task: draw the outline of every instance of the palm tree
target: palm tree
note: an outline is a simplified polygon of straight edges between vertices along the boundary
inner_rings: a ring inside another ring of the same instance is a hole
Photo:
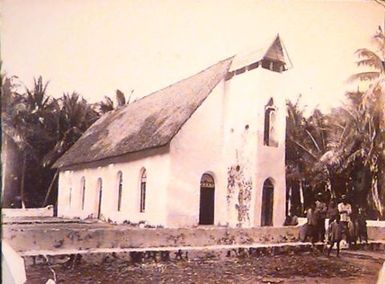
[[[43,165],[46,167],[50,166],[67,150],[73,145],[88,128],[90,126],[99,118],[99,114],[94,109],[92,105],[90,104],[76,92],[70,93],[72,94],[64,93],[62,97],[55,101],[55,115],[56,127],[55,131],[56,135],[55,143],[49,152],[43,157]]]
[[[378,213],[382,212],[382,205],[379,196],[378,179],[381,176],[378,171],[379,154],[384,150],[379,149],[378,144],[379,138],[376,133],[376,129],[371,122],[372,116],[362,104],[364,93],[358,92],[355,94],[351,93],[347,94],[349,99],[347,104],[343,107],[339,108],[338,115],[334,115],[334,121],[339,127],[334,130],[330,136],[331,145],[330,155],[333,161],[325,159],[325,162],[335,166],[339,175],[344,175],[347,181],[351,182],[350,191],[352,197],[360,207],[367,207],[366,199],[368,198],[368,202],[370,206],[376,209]],[[383,136],[382,141],[385,141]]]
[[[369,166],[372,174],[371,192],[373,201],[381,217],[385,217],[385,74],[382,74],[369,88],[363,97],[363,101],[362,105],[364,110],[363,122],[366,127],[367,145],[367,155],[364,162]]]
[[[112,100],[112,99],[107,96],[105,96],[103,101],[102,101],[97,104],[99,111],[100,114],[102,114],[106,113],[115,109],[114,104]]]
[[[303,141],[304,129],[305,124],[304,111],[299,105],[300,95],[295,102],[287,100],[286,104],[287,108],[286,127],[285,157],[286,167],[287,200],[291,207],[297,209],[295,214],[302,215],[303,211],[303,206],[307,200],[302,197],[304,197],[303,190],[307,178],[306,171],[307,160],[311,159],[311,155],[302,154],[308,150],[299,142]],[[289,204],[287,204],[287,211],[289,208]]]
[[[377,31],[373,38],[378,50],[374,51],[366,48],[357,49],[356,53],[359,59],[356,63],[360,67],[369,67],[369,70],[365,70],[365,71],[354,74],[350,77],[350,80],[372,81],[379,78],[385,71],[385,34],[380,25]]]
[[[296,188],[300,191],[306,188],[303,192],[305,206],[311,201],[315,192],[320,192],[329,191],[333,197],[337,188],[335,185],[336,175],[335,168],[331,165],[323,162],[324,155],[329,149],[329,142],[328,138],[330,125],[329,118],[316,108],[309,117],[304,117],[304,110],[299,107],[299,99],[294,103],[287,101],[287,109],[288,113],[286,127],[286,171],[287,183],[289,187]]]
[[[24,95],[13,91],[14,87],[12,83],[12,78],[5,78],[2,87],[2,124],[5,135],[17,145],[17,151],[23,156],[22,161],[20,193],[23,208],[25,203],[26,183],[26,171],[30,162],[36,162],[44,149],[46,141],[51,139],[45,130],[46,126],[46,121],[49,121],[49,110],[51,106],[50,98],[46,94],[46,90],[47,84],[43,84],[43,80],[40,76],[38,80],[34,79],[34,86],[32,90],[26,89]]]
[[[352,125],[355,126],[356,132],[354,136],[356,148],[351,150],[347,156],[347,160],[348,164],[361,163],[370,170],[370,175],[371,179],[370,186],[370,201],[377,210],[380,217],[385,217],[385,34],[380,26],[374,37],[378,49],[374,51],[365,48],[357,50],[358,57],[360,58],[356,65],[369,67],[369,70],[355,74],[350,78],[356,80],[369,81],[370,85],[368,89],[360,95],[358,101],[354,101],[350,100],[350,109]]]
[[[18,158],[17,160],[18,153],[25,153],[32,147],[28,142],[25,134],[25,130],[28,129],[23,122],[22,116],[20,114],[25,107],[23,103],[23,97],[19,94],[13,91],[14,87],[12,80],[14,78],[9,78],[5,76],[2,76],[1,81],[1,92],[2,110],[1,114],[2,120],[2,130],[3,135],[2,144],[2,154],[4,158],[3,169],[3,198],[7,199],[7,202],[12,202],[8,199],[13,199],[16,194],[15,184],[8,183],[13,175],[17,180],[18,175],[12,171],[15,169],[8,169],[8,162],[10,155],[14,159],[13,163],[18,163]],[[20,187],[19,191],[21,199],[21,204],[23,208],[25,207],[24,198],[24,175],[22,175]],[[26,154],[23,154],[23,164],[22,168],[25,169],[26,161]],[[13,144],[17,147],[12,147]],[[6,198],[4,195],[6,192]]]
[[[116,91],[116,96],[117,106],[115,107],[113,102],[111,98],[107,96],[104,97],[104,100],[96,104],[99,113],[102,115],[108,112],[118,108],[122,107],[127,104],[130,104],[132,93],[133,95],[134,90],[131,90],[130,97],[129,95],[127,101],[124,93],[118,89]]]
[[[47,169],[77,141],[80,137],[99,117],[98,111],[94,110],[94,106],[90,104],[76,92],[69,94],[64,92],[63,96],[55,101],[54,121],[56,122],[55,134],[55,142],[50,149],[44,156],[42,159],[42,166]],[[48,187],[42,206],[45,206],[51,194],[58,172],[56,171],[51,177],[51,181]]]

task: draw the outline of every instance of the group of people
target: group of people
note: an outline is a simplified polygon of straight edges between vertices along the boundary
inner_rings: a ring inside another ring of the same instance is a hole
[[[335,243],[337,247],[337,256],[339,256],[340,247],[340,243],[343,237],[350,246],[358,240],[361,242],[367,242],[368,236],[367,238],[366,218],[362,208],[358,208],[358,210],[353,210],[351,205],[347,200],[346,196],[342,195],[339,204],[334,198],[330,202],[328,207],[324,201],[323,202],[322,194],[318,194],[314,203],[307,209],[306,214],[307,220],[305,237],[308,237],[312,243],[319,242],[325,242],[325,236],[330,245],[328,251],[328,255],[329,255]],[[329,219],[327,233],[325,223],[327,218]]]

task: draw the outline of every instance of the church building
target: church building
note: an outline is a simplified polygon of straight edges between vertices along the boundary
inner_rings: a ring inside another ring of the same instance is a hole
[[[281,40],[278,35],[264,50],[242,55],[237,55],[219,62],[196,74],[104,115],[89,128],[82,136],[54,165],[59,171],[58,216],[72,218],[92,218],[119,223],[142,223],[154,226],[175,227],[191,227],[205,225],[239,227],[282,226],[284,221],[286,193],[285,178],[285,120],[286,116],[285,97],[285,77],[291,64]]]

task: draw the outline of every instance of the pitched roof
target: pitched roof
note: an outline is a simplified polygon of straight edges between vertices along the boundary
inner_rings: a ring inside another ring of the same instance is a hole
[[[133,103],[127,105],[122,108],[109,112],[96,121],[64,155],[56,161],[53,167],[57,168],[94,161],[102,160],[106,158],[118,156],[151,148],[163,146],[169,143],[179,130],[201,104],[224,77],[228,71],[233,58],[229,58],[218,63],[195,75],[153,93]]]
[[[264,58],[267,58],[276,61],[284,63],[286,62],[284,52],[284,50],[279,36],[277,36],[274,41],[266,52],[264,56]]]
[[[266,42],[263,44],[263,48],[256,49],[251,51],[249,50],[246,52],[238,54],[235,56],[230,68],[229,67],[229,71],[234,71],[244,67],[260,61],[263,59],[268,59],[284,63],[287,65],[291,65],[291,63],[283,44],[281,39],[279,35],[276,35],[275,39],[272,41]]]

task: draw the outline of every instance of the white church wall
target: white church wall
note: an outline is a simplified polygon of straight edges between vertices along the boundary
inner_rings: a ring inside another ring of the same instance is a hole
[[[273,216],[273,226],[279,226],[283,224],[285,209],[285,166],[284,161],[285,117],[286,112],[285,103],[285,94],[280,90],[285,73],[276,73],[260,67],[235,76],[226,82],[226,109],[228,114],[225,124],[225,135],[226,163],[231,167],[230,176],[234,182],[234,186],[228,189],[234,197],[230,200],[229,209],[232,216],[231,220],[235,220],[243,226],[260,226],[262,195],[262,187],[264,180],[270,177],[275,181]],[[265,107],[271,97],[273,98],[277,116],[276,123],[276,135],[278,142],[278,147],[267,146],[263,145]]]
[[[215,183],[214,220],[214,225],[224,225],[228,222],[225,204],[226,204],[226,185],[225,166],[222,159],[223,139],[223,91],[224,85],[221,81],[208,97],[181,129],[171,142],[170,146],[171,160],[171,176],[168,195],[168,225],[173,227],[184,226],[193,226],[198,225],[199,219],[200,195],[200,181],[203,174],[208,173],[212,175]]]
[[[168,224],[174,226],[191,226],[199,224],[200,179],[203,173],[207,172],[213,175],[215,180],[215,211],[214,224],[248,227],[261,225],[262,188],[265,180],[270,177],[274,182],[273,226],[279,226],[283,224],[285,212],[285,151],[284,147],[285,137],[285,117],[286,113],[285,100],[286,95],[282,90],[284,74],[258,68],[233,77],[233,78],[220,84],[186,123],[171,143],[171,177],[169,189],[170,194]],[[275,129],[278,147],[263,146],[265,106],[272,97],[276,108],[276,118]],[[228,181],[234,181],[233,187]]]
[[[258,90],[258,81],[255,80],[255,72],[259,69],[236,75],[225,83],[225,107],[227,115],[225,119],[224,136],[225,141],[224,152],[224,158],[229,182],[227,186],[227,193],[230,197],[227,203],[227,209],[230,216],[230,224],[233,226],[239,226],[248,227],[252,225],[252,220],[253,204],[251,200],[255,185],[255,172],[257,136],[258,127],[256,118],[258,110],[257,105],[259,93],[255,90]]]
[[[59,216],[86,218],[91,216],[95,218],[98,213],[98,178],[103,179],[103,201],[101,211],[104,219],[119,222],[129,221],[135,223],[145,221],[152,225],[163,225],[169,227],[185,227],[198,225],[200,206],[200,181],[203,174],[208,173],[213,176],[215,184],[214,225],[224,225],[250,227],[261,225],[262,190],[264,181],[270,177],[274,184],[273,215],[273,226],[282,226],[285,215],[285,118],[286,114],[285,97],[285,73],[276,73],[260,67],[235,76],[229,80],[220,82],[208,97],[183,126],[167,147],[144,151],[105,161],[91,163],[82,167],[77,167],[61,172],[59,182]],[[265,108],[271,97],[274,101],[276,117],[275,130],[278,146],[264,146],[264,130]],[[144,166],[147,171],[146,209],[144,213],[139,213],[140,195],[140,171]],[[119,213],[117,209],[118,189],[118,171],[123,173],[122,209]],[[86,194],[84,210],[81,207],[81,179],[84,175],[86,182]],[[71,206],[69,206],[69,191],[72,187]]]
[[[59,192],[58,215],[62,217],[78,217],[83,219],[88,217],[97,218],[98,210],[98,179],[101,178],[103,186],[102,196],[101,219],[121,223],[125,221],[136,223],[143,221],[147,224],[152,225],[165,225],[166,220],[166,189],[169,178],[169,162],[168,147],[160,148],[127,155],[117,158],[107,160],[103,162],[95,162],[87,164],[85,168],[75,167],[69,170],[61,171],[59,179]],[[144,213],[140,212],[140,177],[142,168],[146,168],[147,176],[146,188],[145,209]],[[118,172],[121,171],[123,176],[123,180],[121,208],[118,212]],[[86,192],[84,201],[84,209],[82,209],[82,199],[81,180],[84,176],[86,183]],[[71,204],[69,204],[69,188],[72,188],[71,200]]]
[[[258,141],[257,154],[258,158],[257,163],[257,188],[255,200],[256,204],[255,216],[254,221],[255,225],[260,225],[261,219],[261,212],[262,190],[264,181],[268,178],[272,178],[274,182],[274,195],[273,226],[282,226],[285,218],[286,196],[285,161],[285,141],[286,119],[286,99],[289,95],[285,89],[287,73],[291,70],[281,73],[277,73],[271,72],[262,68],[259,77],[260,82],[264,82],[261,86],[261,92],[266,94],[265,101],[261,103],[265,106],[270,96],[273,98],[276,109],[275,133],[278,144],[277,147],[264,145],[264,113],[261,111],[259,118],[259,125],[261,126],[258,137]]]

